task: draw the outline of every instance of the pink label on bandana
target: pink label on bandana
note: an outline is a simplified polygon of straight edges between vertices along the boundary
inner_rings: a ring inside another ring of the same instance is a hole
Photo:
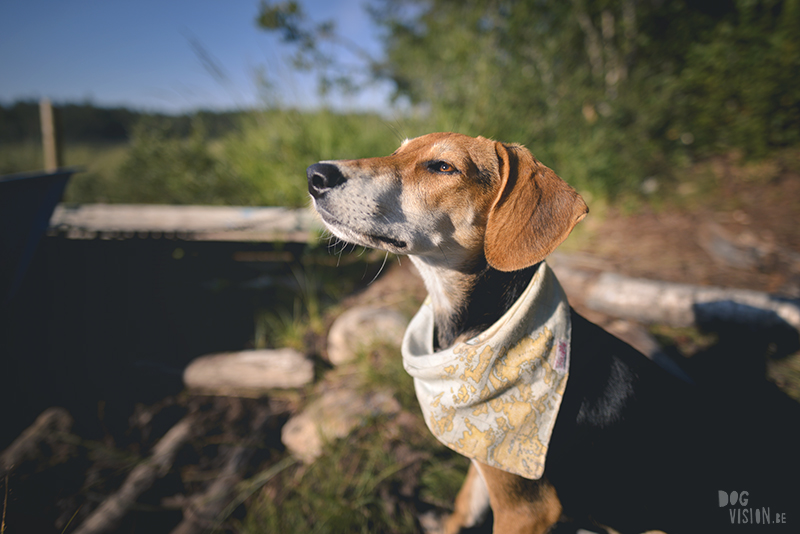
[[[557,371],[562,372],[566,371],[567,366],[568,350],[568,342],[564,340],[560,340],[558,344],[558,349],[557,356],[554,367]]]

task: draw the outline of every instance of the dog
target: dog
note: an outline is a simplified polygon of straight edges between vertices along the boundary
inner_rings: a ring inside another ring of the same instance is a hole
[[[307,169],[308,190],[317,213],[331,233],[346,242],[409,256],[423,278],[429,297],[410,325],[403,344],[404,364],[413,377],[427,425],[441,442],[473,460],[442,531],[452,534],[479,525],[491,515],[494,533],[541,533],[563,528],[613,529],[617,532],[774,532],[800,528],[796,405],[768,389],[737,391],[725,398],[671,375],[629,346],[574,312],[544,260],[589,212],[581,196],[522,146],[452,133],[434,133],[406,141],[388,157],[318,162]],[[776,397],[781,410],[763,410],[755,398]]]

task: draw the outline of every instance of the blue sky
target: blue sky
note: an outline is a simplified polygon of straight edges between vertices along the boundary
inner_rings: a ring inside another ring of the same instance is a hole
[[[0,0],[0,102],[7,103],[17,99],[48,97],[57,102],[81,102],[89,100],[98,105],[123,105],[154,111],[179,112],[200,108],[231,109],[257,105],[260,101],[257,73],[262,71],[275,87],[279,101],[287,105],[314,106],[320,103],[312,76],[298,73],[290,67],[291,49],[280,43],[278,36],[258,29],[254,23],[260,0]],[[308,15],[316,21],[335,19],[339,31],[375,54],[380,50],[374,27],[362,7],[364,0],[299,0]],[[353,108],[376,108],[383,104],[388,90],[377,88],[358,97],[338,98],[325,103],[338,107]],[[222,69],[228,82],[217,81],[208,71],[190,45],[192,38],[200,43]]]

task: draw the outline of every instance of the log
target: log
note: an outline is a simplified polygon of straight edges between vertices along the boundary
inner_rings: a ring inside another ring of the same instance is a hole
[[[699,286],[634,278],[608,272],[598,274],[588,272],[565,265],[559,265],[553,268],[569,296],[578,300],[590,309],[616,317],[648,324],[656,323],[679,327],[704,325],[719,322],[767,327],[791,327],[800,332],[800,303],[756,291]]]
[[[71,206],[62,204],[57,206],[50,221],[51,233],[63,232],[68,238],[83,239],[93,239],[97,236],[108,238],[129,238],[146,235],[174,235],[187,240],[212,241],[246,241],[307,243],[316,238],[320,228],[317,218],[310,210],[273,207],[189,206],[162,205],[90,204]]]
[[[166,475],[173,463],[176,454],[183,444],[194,435],[196,418],[189,414],[173,426],[154,446],[151,456],[135,467],[117,492],[110,496],[75,530],[75,534],[96,534],[114,531],[123,517],[141,494],[151,487],[155,480]]]
[[[69,432],[73,424],[73,419],[65,409],[57,407],[51,407],[40,414],[32,425],[28,428],[15,440],[7,448],[0,456],[0,476],[4,475],[24,462],[38,459],[48,454],[45,449],[48,445],[51,449],[53,438],[60,434],[65,434]]]
[[[314,378],[313,362],[300,352],[290,348],[254,350],[207,355],[196,358],[184,370],[183,379],[186,386],[191,390],[211,394],[227,396],[259,396],[275,388],[284,389],[302,387],[312,382]]]

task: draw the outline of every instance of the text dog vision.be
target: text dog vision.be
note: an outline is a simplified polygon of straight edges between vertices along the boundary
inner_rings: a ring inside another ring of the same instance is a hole
[[[718,492],[719,498],[719,507],[725,507],[729,505],[732,507],[729,511],[731,524],[786,524],[786,512],[776,513],[773,516],[769,507],[753,508],[747,508],[749,501],[749,491],[743,491],[739,492],[735,491],[727,492],[721,490]],[[732,508],[738,504],[741,508]]]

